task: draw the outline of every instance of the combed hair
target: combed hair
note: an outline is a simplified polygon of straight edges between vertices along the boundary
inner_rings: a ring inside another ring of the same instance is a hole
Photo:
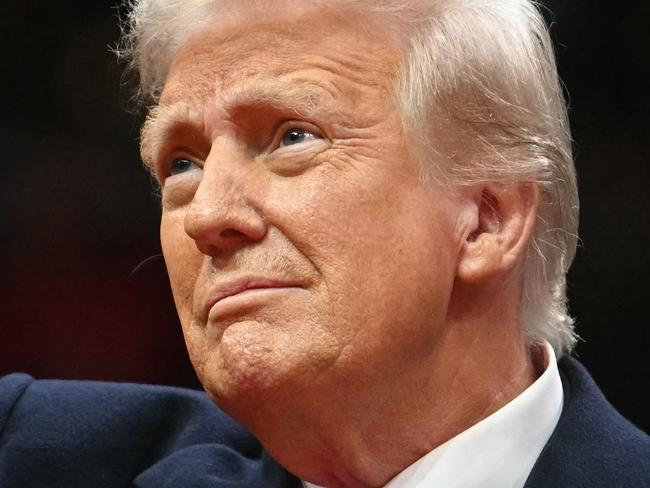
[[[537,5],[528,0],[313,0],[313,5],[344,10],[350,8],[370,13],[388,24],[405,47],[405,54],[395,79],[395,101],[401,112],[406,133],[414,138],[418,159],[423,162],[423,174],[445,174],[451,185],[469,185],[494,182],[533,182],[539,187],[541,199],[537,224],[525,256],[523,293],[520,317],[522,330],[529,343],[549,342],[559,356],[571,350],[576,340],[572,320],[567,311],[566,276],[577,246],[578,196],[566,107],[547,27]],[[245,1],[254,9],[269,9],[272,2],[255,0],[132,0],[118,54],[126,59],[139,78],[138,98],[146,105],[156,105],[175,52],[186,40],[210,22],[219,22],[217,15]],[[456,141],[443,141],[452,134]]]

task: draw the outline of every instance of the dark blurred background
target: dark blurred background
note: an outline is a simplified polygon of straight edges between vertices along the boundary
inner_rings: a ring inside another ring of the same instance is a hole
[[[140,118],[126,112],[129,92],[123,87],[122,70],[109,50],[118,37],[116,0],[65,0],[54,2],[27,0],[0,4],[0,140],[2,151],[0,162],[0,374],[21,370],[40,378],[80,378],[197,386],[182,340],[158,243],[159,206],[152,181],[140,166],[137,141]],[[560,70],[570,96],[570,115],[576,146],[581,198],[581,247],[569,277],[571,307],[582,339],[575,354],[585,363],[612,403],[643,430],[650,430],[650,400],[648,396],[648,329],[649,234],[650,100],[650,1],[547,0]]]

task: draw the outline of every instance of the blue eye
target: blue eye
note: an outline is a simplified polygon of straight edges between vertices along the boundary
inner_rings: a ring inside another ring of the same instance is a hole
[[[177,158],[172,161],[170,173],[170,176],[174,176],[188,171],[196,166],[193,162],[187,159],[183,158]]]
[[[285,133],[282,139],[281,144],[283,146],[289,146],[302,143],[308,140],[312,140],[318,138],[314,134],[304,130],[295,128],[292,128]]]

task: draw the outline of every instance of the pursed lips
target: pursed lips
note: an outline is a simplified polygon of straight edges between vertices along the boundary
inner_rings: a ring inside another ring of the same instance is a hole
[[[211,288],[203,311],[203,316],[207,319],[211,309],[217,304],[224,299],[238,295],[251,290],[302,288],[304,287],[295,281],[258,277],[244,277],[219,283]]]

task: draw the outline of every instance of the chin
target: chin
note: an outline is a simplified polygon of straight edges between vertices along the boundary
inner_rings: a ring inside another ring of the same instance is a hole
[[[217,403],[229,413],[233,410],[250,408],[260,408],[268,399],[276,400],[286,392],[301,376],[296,373],[295,362],[291,359],[296,357],[298,351],[288,349],[288,342],[277,329],[273,330],[263,324],[253,321],[234,323],[225,329],[218,344],[206,352],[208,356],[197,371],[204,387]]]
[[[249,426],[256,425],[264,415],[267,421],[283,412],[287,414],[303,400],[306,392],[311,391],[317,378],[323,379],[322,373],[328,370],[339,356],[339,345],[334,339],[328,340],[319,325],[303,315],[295,314],[283,316],[277,313],[244,317],[221,327],[213,323],[214,328],[211,337],[207,330],[193,337],[197,341],[190,347],[191,357],[203,386],[221,408],[237,420]]]

